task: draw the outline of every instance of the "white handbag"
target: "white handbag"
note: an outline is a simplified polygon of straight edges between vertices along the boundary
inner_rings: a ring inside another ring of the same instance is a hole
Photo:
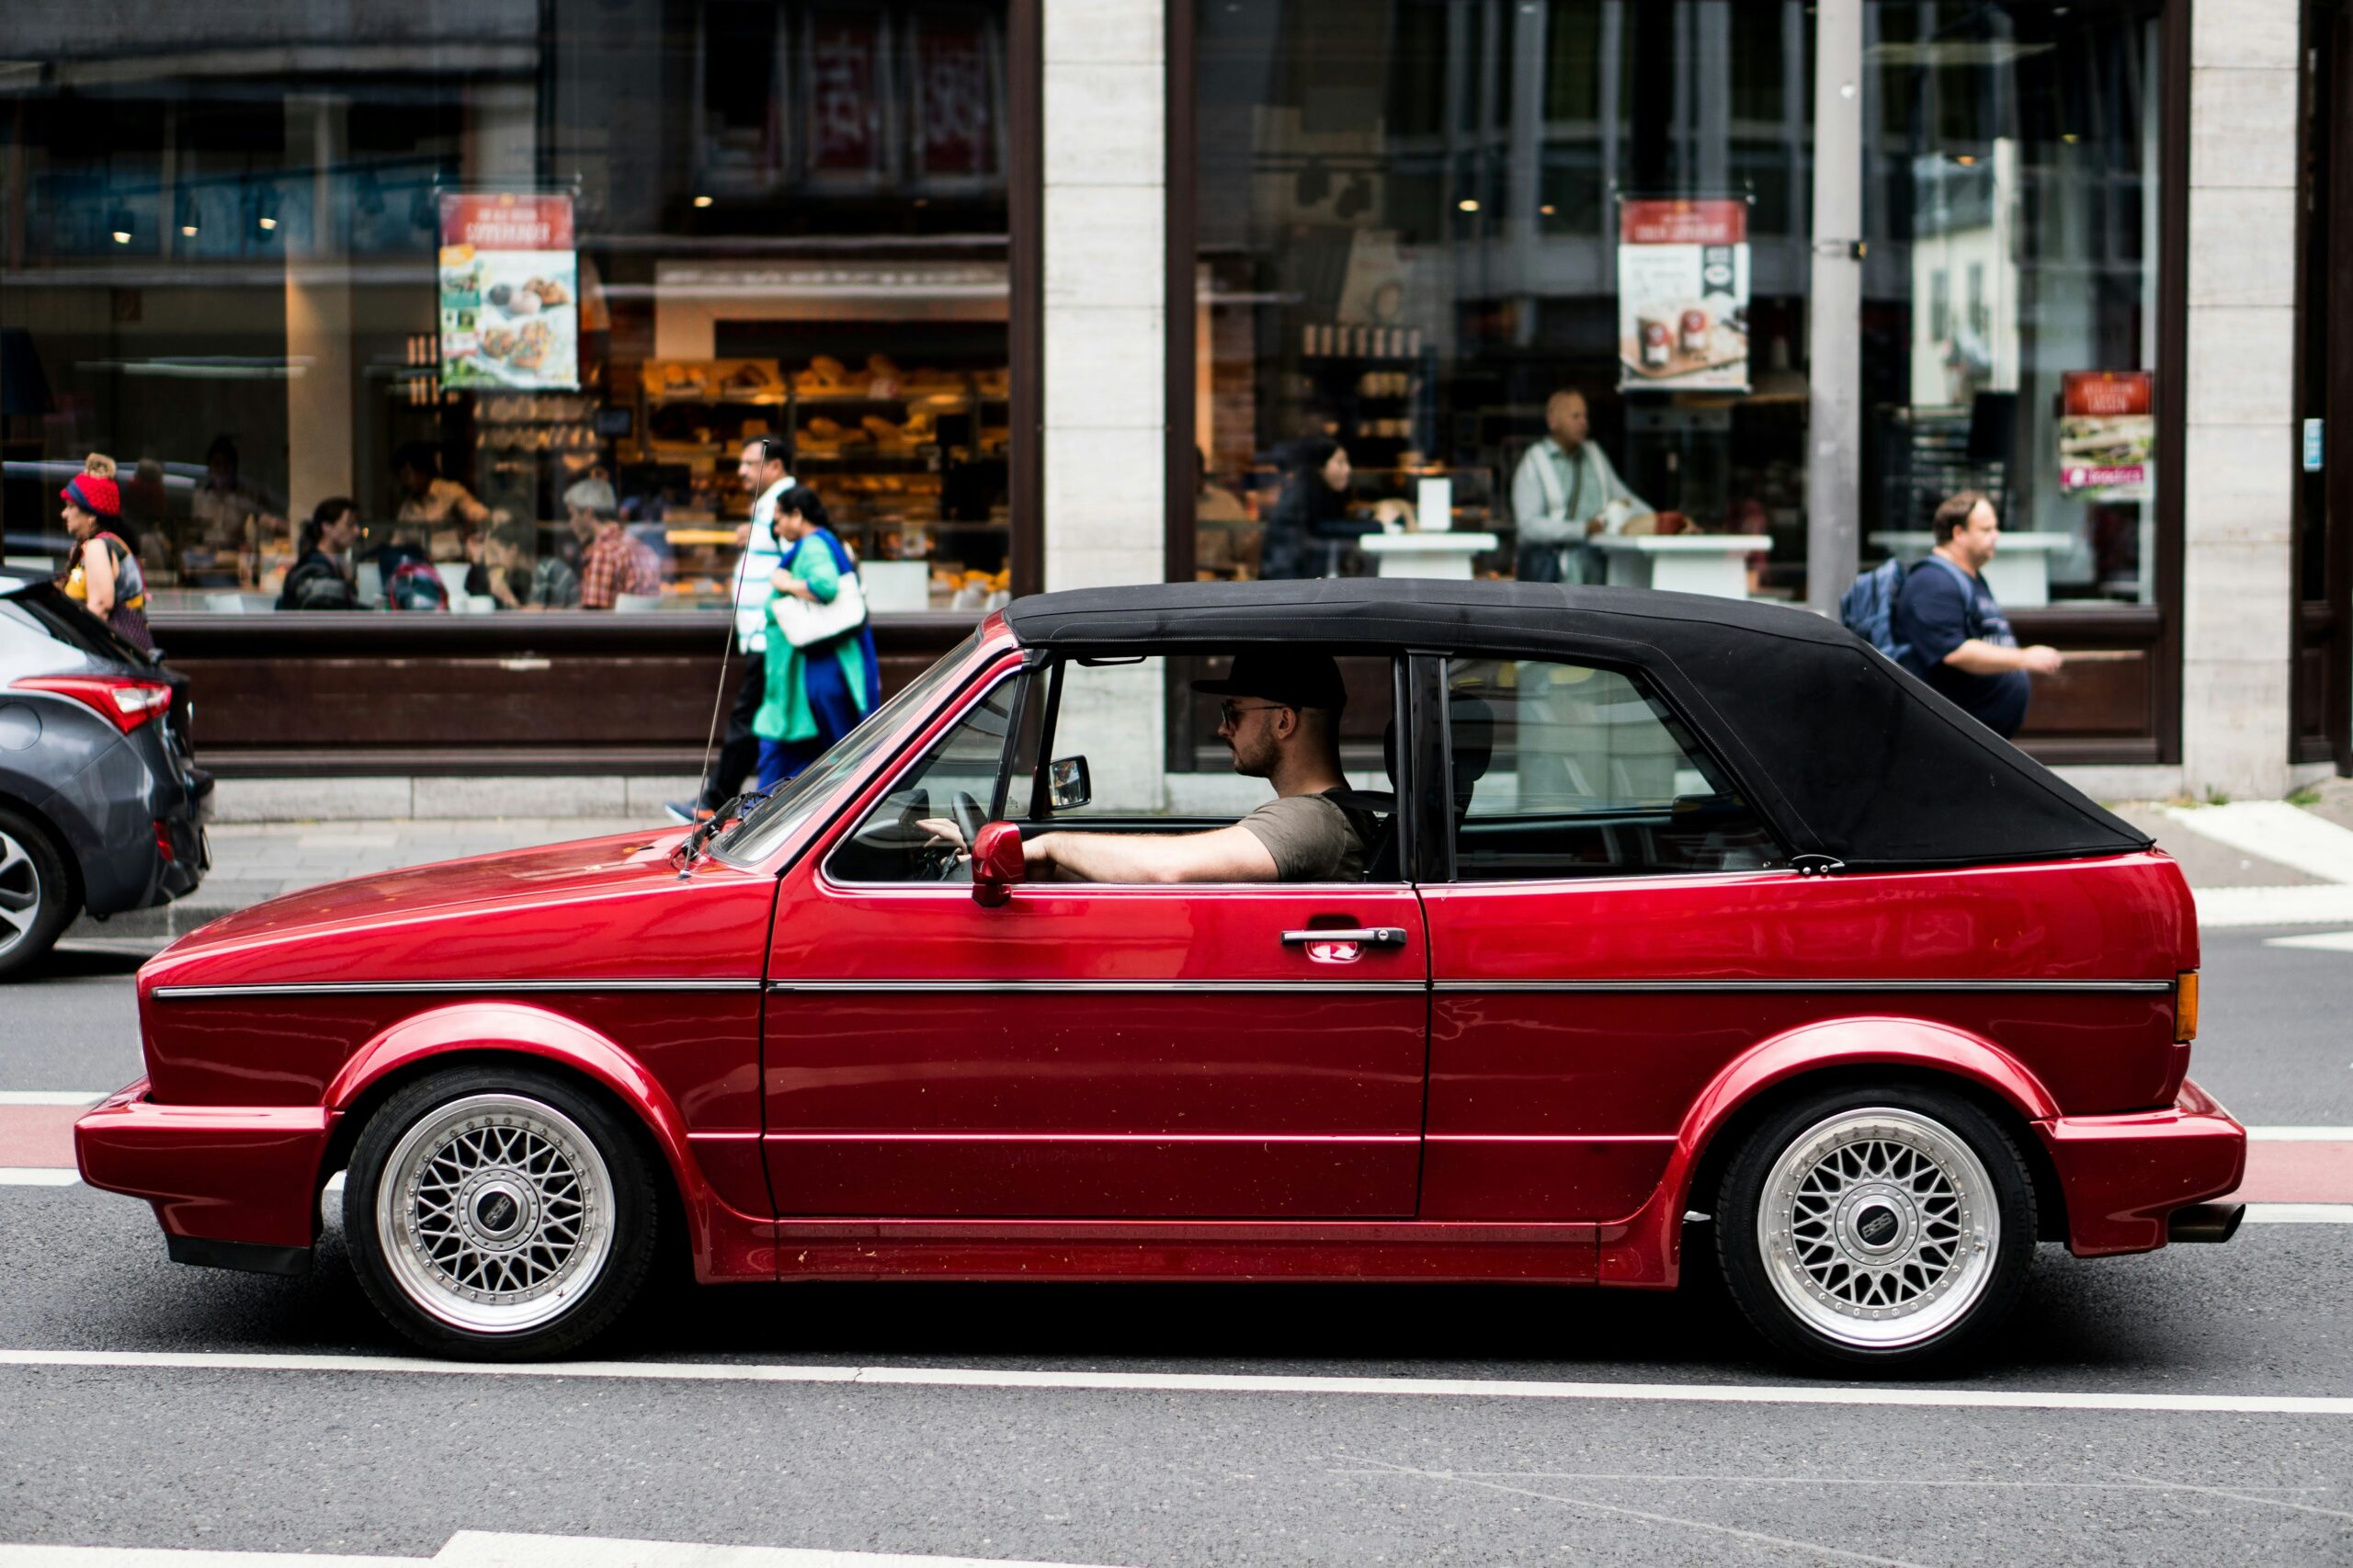
[[[779,594],[770,609],[781,632],[793,648],[806,648],[857,631],[869,618],[861,583],[855,571],[840,575],[835,597],[828,603]]]

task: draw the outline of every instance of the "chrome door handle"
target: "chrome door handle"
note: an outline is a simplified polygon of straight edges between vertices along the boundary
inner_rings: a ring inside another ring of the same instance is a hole
[[[1402,948],[1407,944],[1407,932],[1404,927],[1384,927],[1327,928],[1283,931],[1281,940],[1284,945],[1299,945],[1321,942],[1354,942],[1375,948]]]

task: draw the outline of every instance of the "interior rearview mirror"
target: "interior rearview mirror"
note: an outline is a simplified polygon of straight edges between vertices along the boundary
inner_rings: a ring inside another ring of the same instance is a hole
[[[1085,807],[1091,802],[1091,780],[1086,757],[1080,756],[1056,759],[1049,765],[1049,777],[1051,805],[1054,811],[1066,811]]]
[[[1024,880],[1026,864],[1019,830],[1013,823],[999,821],[983,825],[970,848],[973,900],[984,907],[996,907],[1007,903],[1013,887]]]

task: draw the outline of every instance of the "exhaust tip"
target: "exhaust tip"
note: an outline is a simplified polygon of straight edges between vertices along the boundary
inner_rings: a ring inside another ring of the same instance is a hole
[[[2209,1202],[2190,1206],[2175,1211],[2168,1219],[2168,1241],[2179,1244],[2222,1244],[2231,1240],[2244,1220],[2247,1207],[2243,1203]]]

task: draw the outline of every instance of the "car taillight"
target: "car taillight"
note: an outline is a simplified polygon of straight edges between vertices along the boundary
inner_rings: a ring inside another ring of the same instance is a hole
[[[126,734],[166,710],[172,699],[169,684],[127,676],[24,676],[11,683],[11,689],[37,691],[72,698],[105,716]]]
[[[167,864],[176,862],[176,853],[172,845],[167,824],[163,819],[153,819],[153,824],[154,831],[156,846],[161,859]]]
[[[2200,978],[2199,971],[2178,971],[2177,978],[2177,1007],[2175,1040],[2178,1043],[2188,1043],[2193,1040],[2197,1032],[2199,1017]]]

